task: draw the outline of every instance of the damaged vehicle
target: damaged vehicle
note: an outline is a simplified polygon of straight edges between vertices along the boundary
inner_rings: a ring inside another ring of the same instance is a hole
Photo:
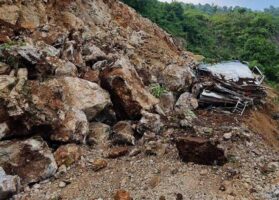
[[[252,106],[261,103],[263,99],[266,95],[264,87],[262,84],[265,78],[263,74],[257,66],[252,69],[250,69],[248,65],[244,63],[237,61],[231,61],[229,62],[224,62],[217,64],[202,64],[197,67],[197,77],[198,81],[193,86],[192,91],[195,96],[199,99],[199,105],[203,107],[206,106],[215,106],[227,108],[235,113],[242,115],[244,112],[247,106]]]

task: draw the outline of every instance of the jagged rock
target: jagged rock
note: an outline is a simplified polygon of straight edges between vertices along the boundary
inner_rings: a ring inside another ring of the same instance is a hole
[[[60,120],[57,126],[58,126],[54,131],[51,136],[51,139],[55,141],[66,142],[70,142],[85,143],[85,141],[89,131],[89,125],[86,116],[83,111],[75,109],[70,109],[72,110],[68,110],[65,114],[60,117]]]
[[[2,122],[4,123],[0,123],[0,140],[6,136],[10,133],[10,129],[8,123],[6,122]]]
[[[45,10],[43,6],[37,6],[27,5],[29,6],[22,5],[20,8],[20,17],[18,18],[18,22],[17,22],[20,27],[27,29],[34,29],[40,26],[41,21],[47,21],[44,19],[45,17],[43,13],[45,13]],[[38,4],[40,3],[39,1]]]
[[[13,5],[1,5],[0,10],[0,20],[4,22],[8,23],[12,25],[16,25],[17,21],[18,21],[20,9],[17,6]]]
[[[55,174],[57,167],[55,160],[48,146],[40,137],[36,137],[21,141],[11,140],[13,141],[4,141],[0,142],[0,164],[3,168],[8,174],[17,175],[20,177],[23,184],[34,183],[45,179]]]
[[[109,158],[113,159],[127,155],[129,152],[128,148],[124,146],[118,146],[120,147],[115,147],[111,148],[106,152],[104,156],[107,158]]]
[[[0,62],[0,75],[8,75],[11,69],[12,68],[8,65],[4,63]]]
[[[162,156],[163,155],[166,153],[166,145],[161,143],[160,141],[151,141],[147,143],[146,143],[144,147],[145,154],[148,155]]]
[[[163,70],[162,75],[162,84],[166,86],[169,90],[179,92],[177,91],[182,91],[190,87],[192,83],[194,75],[190,68],[186,67],[179,66],[175,64],[170,64],[172,65],[169,65]]]
[[[56,57],[47,57],[46,60],[47,64],[51,66],[50,68],[53,70],[55,70],[55,75],[58,76],[73,76],[73,77],[77,76],[77,70],[76,66],[72,63],[71,62],[62,60]]]
[[[137,125],[137,129],[139,133],[144,134],[144,132],[149,131],[149,132],[153,132],[157,134],[159,134],[162,127],[163,127],[163,123],[161,121],[160,115],[151,113],[148,112],[143,110],[141,113],[142,114],[142,118],[140,120]]]
[[[121,121],[119,122],[113,126],[113,132],[110,138],[113,144],[124,145],[135,145],[135,142],[134,131],[132,127],[130,122],[126,121]]]
[[[210,141],[209,140],[198,137],[180,137],[182,138],[178,138],[176,142],[176,146],[178,150],[180,158],[185,162],[193,162],[198,164],[211,165],[223,165],[226,163],[227,159],[224,150],[217,145]]]
[[[114,196],[114,200],[132,200],[132,199],[129,192],[128,192],[124,190],[118,190]]]
[[[172,92],[165,92],[167,93],[163,93],[160,97],[160,102],[159,104],[162,109],[163,110],[165,114],[169,114],[170,113],[174,110],[175,98]]]
[[[79,18],[73,14],[69,12],[62,12],[61,15],[61,20],[68,29],[76,29],[74,30],[82,29],[84,26],[84,22]]]
[[[93,82],[98,83],[99,85],[100,79],[99,80],[100,71],[98,70],[93,70],[89,69],[91,70],[86,71],[83,77],[83,79]]]
[[[102,169],[107,167],[108,164],[106,160],[102,159],[97,159],[92,162],[92,167],[94,171],[98,171]]]
[[[127,59],[121,58],[110,68],[106,68],[101,74],[101,79],[103,87],[107,89],[110,92],[115,109],[120,118],[127,119],[127,118],[131,119],[135,119],[140,117],[141,115],[140,111],[143,109],[149,110],[156,104],[158,103],[158,100],[147,91],[133,66],[131,65]]]
[[[94,45],[90,46],[91,45],[86,45],[83,50],[83,53],[84,57],[83,57],[86,62],[94,63],[98,61],[107,59],[107,56],[106,55],[101,49]]]
[[[104,144],[108,141],[111,130],[110,126],[103,123],[97,122],[93,122],[89,124],[89,132],[88,136],[87,141],[89,145],[100,144]]]
[[[66,144],[68,145],[61,146],[55,151],[54,156],[58,166],[64,165],[68,166],[67,167],[71,165],[75,162],[79,160],[82,154],[81,149],[78,145],[74,144]]]
[[[186,110],[190,109],[192,110],[198,108],[198,101],[197,99],[192,97],[192,94],[188,93],[190,92],[186,92],[182,94],[181,94],[175,105],[175,109],[178,110]]]
[[[16,80],[16,78],[8,75],[1,75],[0,78],[0,88],[1,92],[0,97],[4,95],[2,94],[5,92],[7,92],[7,90],[15,84]]]
[[[0,167],[0,200],[4,200],[7,199],[11,197],[18,192],[19,192],[20,186],[20,178],[17,176],[7,175],[2,167]]]

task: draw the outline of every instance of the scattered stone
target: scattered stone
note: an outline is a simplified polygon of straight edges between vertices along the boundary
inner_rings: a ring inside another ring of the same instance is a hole
[[[88,144],[91,145],[100,144],[104,144],[108,142],[109,136],[111,132],[111,130],[110,126],[103,123],[97,122],[93,122],[89,124],[89,133],[87,139]]]
[[[66,144],[68,145],[61,146],[55,151],[54,156],[58,166],[65,165],[67,167],[71,165],[80,159],[82,154],[81,149],[78,145],[74,144]]]
[[[0,200],[4,200],[9,198],[13,195],[19,192],[20,188],[20,178],[17,176],[15,176],[7,175],[2,167],[0,167]]]
[[[192,96],[193,95],[188,92],[184,92],[186,93],[181,94],[175,105],[175,109],[178,110],[186,110],[190,109],[193,110],[197,108],[198,108],[198,100]]]
[[[169,114],[170,113],[174,110],[175,98],[172,92],[165,92],[167,93],[163,93],[160,97],[160,102],[159,104],[162,109],[163,110],[165,114]]]
[[[59,188],[64,188],[68,185],[64,182],[63,181],[59,182]]]
[[[177,149],[178,149],[180,158],[185,162],[193,162],[198,164],[211,165],[224,165],[227,161],[227,159],[224,150],[220,148],[217,144],[213,144],[211,141],[198,137],[182,137],[177,139],[176,143]]]
[[[166,153],[166,145],[161,143],[160,141],[151,141],[146,144],[145,145],[145,154],[148,155],[162,156],[163,155]]]
[[[124,190],[118,190],[114,196],[114,200],[132,200],[132,199],[129,192],[128,192]]]
[[[92,167],[94,171],[98,171],[102,169],[107,167],[108,164],[106,160],[102,159],[97,159],[92,162]]]
[[[161,121],[160,115],[151,113],[148,112],[143,110],[141,113],[142,113],[142,117],[138,123],[137,127],[137,131],[143,135],[146,131],[155,132],[153,133],[159,134],[163,126],[163,123]]]
[[[105,157],[113,159],[127,155],[129,151],[127,147],[112,147],[114,148],[110,148],[105,156]]]
[[[23,184],[31,183],[35,183],[43,180],[54,175],[57,169],[57,166],[54,158],[47,144],[40,137],[36,137],[21,141],[11,140],[13,141],[4,141],[0,142],[0,155],[5,155],[0,157],[0,164],[3,168],[8,174],[15,174],[20,177]]]
[[[225,133],[223,136],[224,139],[226,140],[230,140],[232,137],[232,132],[228,132],[230,133]]]
[[[2,62],[0,62],[0,75],[8,75],[11,69],[12,68],[8,65]]]
[[[40,190],[41,185],[37,183],[33,185],[33,188],[38,190],[39,188]]]
[[[0,123],[0,140],[4,138],[9,135],[10,131],[10,129],[7,123],[8,122],[2,122],[4,123]]]
[[[121,121],[119,122],[113,126],[113,132],[110,138],[110,139],[114,145],[118,144],[119,145],[135,145],[135,140],[134,133],[133,129],[131,125],[131,122],[125,121]]]
[[[129,154],[130,157],[132,157],[136,156],[141,153],[141,149],[137,148],[135,148],[131,150]]]

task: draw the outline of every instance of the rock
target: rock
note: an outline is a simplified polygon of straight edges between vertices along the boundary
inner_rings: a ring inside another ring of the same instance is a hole
[[[170,64],[172,65],[168,65],[162,72],[162,84],[168,88],[169,90],[179,92],[177,91],[182,91],[190,87],[192,83],[194,75],[190,68],[186,67],[179,66],[175,64]]]
[[[110,138],[110,139],[114,145],[118,144],[119,145],[135,145],[135,141],[134,132],[130,122],[126,121],[121,121],[119,122],[113,126],[113,132]]]
[[[162,126],[163,128],[163,122],[162,124],[160,115],[151,113],[148,112],[143,110],[141,113],[142,115],[142,117],[138,123],[137,127],[137,131],[142,134],[147,131],[153,132],[157,134],[159,134],[161,130]]]
[[[55,174],[57,167],[55,160],[48,146],[40,137],[36,137],[21,141],[11,140],[13,141],[4,141],[0,142],[0,164],[6,172],[6,173],[16,175],[20,177],[23,184],[34,183],[45,179]]]
[[[91,70],[86,71],[83,77],[83,79],[87,80],[91,82],[99,83],[100,81],[99,77],[100,73],[100,71],[98,70],[93,70],[89,69]]]
[[[59,182],[59,188],[64,188],[68,185],[64,182],[63,181]]]
[[[148,110],[154,107],[154,105],[158,103],[158,100],[153,96],[145,89],[144,85],[141,80],[134,68],[127,59],[121,58],[111,67],[106,69],[101,72],[101,80],[102,86],[110,92],[114,106],[116,112],[121,119],[136,119],[140,118],[141,114],[141,110],[144,109]]]
[[[19,92],[21,93],[16,96],[6,98],[8,102],[6,103],[13,105],[12,107],[7,109],[14,115],[24,115],[23,119],[28,126],[29,127],[44,125],[49,125],[54,130],[51,139],[64,142],[73,142],[82,143],[84,142],[89,130],[88,120],[91,120],[105,108],[111,104],[109,94],[99,86],[97,84],[77,78],[69,77],[59,77],[61,78],[52,79],[43,82],[35,81],[28,81]]]
[[[163,110],[165,114],[169,114],[170,113],[174,110],[175,98],[172,92],[166,92],[161,95],[159,100],[160,100],[159,106],[160,104],[160,106]]]
[[[55,151],[54,156],[58,166],[64,165],[68,166],[67,167],[71,165],[80,159],[82,154],[81,152],[81,148],[78,145],[74,144],[66,144],[68,145],[61,146]]]
[[[89,132],[88,136],[87,141],[89,145],[100,144],[106,144],[109,138],[109,136],[111,132],[111,128],[110,126],[103,123],[97,122],[93,122],[89,124]]]
[[[129,192],[128,192],[124,190],[118,190],[114,196],[114,200],[132,200],[132,199]]]
[[[85,46],[83,50],[84,60],[87,62],[95,63],[97,61],[104,60],[108,57],[106,55],[101,49],[94,45],[91,46],[87,45],[89,46]]]
[[[84,26],[84,22],[79,18],[73,14],[69,12],[65,12],[67,11],[61,13],[61,21],[63,22],[64,26],[65,26],[69,29],[76,29],[74,30],[82,29]]]
[[[181,94],[175,105],[175,109],[180,110],[189,110],[187,109],[193,110],[197,108],[198,108],[198,100],[195,98],[191,96],[193,95],[188,92],[184,92],[186,93]]]
[[[20,16],[18,22],[17,22],[20,27],[27,29],[34,29],[40,26],[40,22],[43,20],[41,16],[40,18],[40,14],[42,17],[44,12],[45,14],[45,11],[42,6],[35,6],[37,7],[30,5],[26,6],[22,5],[20,8]]]
[[[86,115],[85,115],[83,111],[73,109],[68,111],[60,118],[60,121],[57,128],[55,129],[51,135],[51,140],[55,141],[64,142],[69,142],[84,143],[86,142],[86,138],[88,134],[89,130],[89,126]]]
[[[230,140],[232,137],[232,132],[227,132],[229,133],[225,133],[223,136],[224,139],[226,140]]]
[[[112,147],[114,148],[110,148],[105,156],[105,157],[113,159],[116,158],[121,157],[127,155],[129,151],[127,147]]]
[[[47,57],[46,60],[48,65],[50,65],[50,68],[55,71],[55,75],[58,76],[69,76],[76,77],[78,72],[77,69],[77,67],[72,63],[71,62],[62,60],[56,57]]]
[[[41,185],[37,183],[33,185],[33,188],[36,189],[40,189]]]
[[[97,159],[92,162],[92,167],[94,171],[98,171],[102,169],[107,167],[108,164],[106,160],[102,159]]]
[[[19,13],[20,9],[17,6],[13,5],[1,5],[0,10],[0,21],[2,21],[6,23],[8,23],[12,25],[16,25],[17,22],[19,17]]]
[[[1,123],[0,124],[0,140],[7,136],[8,134],[9,136],[10,130],[10,129],[7,123],[5,122]]]
[[[146,144],[145,145],[145,154],[148,155],[162,156],[163,155],[166,153],[166,145],[161,143],[160,141],[151,141]]]
[[[7,175],[2,167],[0,167],[0,200],[3,200],[11,198],[12,196],[13,195],[19,192],[20,188],[20,178],[17,176]]]
[[[0,62],[0,75],[8,75],[11,70],[11,67],[8,65],[2,62]]]
[[[214,145],[211,141],[198,137],[180,137],[182,138],[178,138],[176,142],[176,146],[178,150],[180,158],[185,162],[193,162],[198,164],[211,165],[224,165],[227,161],[227,159],[224,150],[220,148],[215,144]]]
[[[8,90],[8,87],[12,87],[15,83],[16,82],[16,78],[11,76],[5,75],[1,75],[0,78],[0,88],[1,92],[5,93],[4,92],[6,91],[4,90]],[[1,93],[0,96],[0,98],[3,94]]]

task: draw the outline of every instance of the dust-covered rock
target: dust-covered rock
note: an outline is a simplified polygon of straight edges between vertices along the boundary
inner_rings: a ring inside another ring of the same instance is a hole
[[[6,173],[16,175],[20,177],[23,184],[34,183],[45,179],[54,175],[57,169],[57,165],[51,151],[46,143],[40,137],[36,137],[21,141],[14,140],[8,141],[4,141],[0,142],[0,165],[2,166]]]

